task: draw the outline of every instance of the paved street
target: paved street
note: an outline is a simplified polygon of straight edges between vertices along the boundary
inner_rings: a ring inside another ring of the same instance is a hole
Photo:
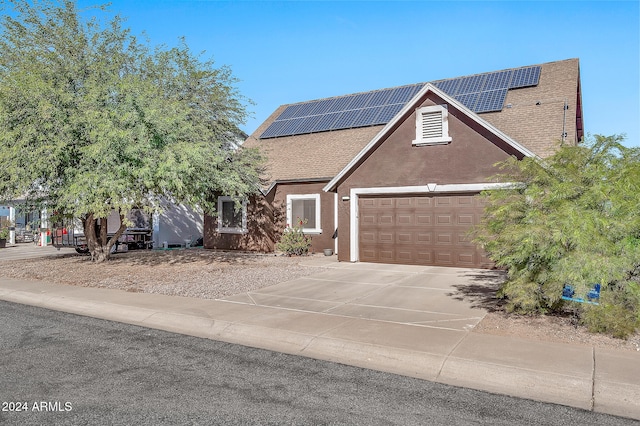
[[[10,425],[47,424],[310,424],[464,424],[631,425],[634,421],[557,405],[541,403],[439,384],[380,372],[176,334],[0,301],[0,331],[2,370],[0,378],[1,423]],[[27,411],[6,411],[17,406]]]

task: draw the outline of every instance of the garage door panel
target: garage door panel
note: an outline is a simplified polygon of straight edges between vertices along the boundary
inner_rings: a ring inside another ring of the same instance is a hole
[[[366,226],[378,224],[377,223],[377,217],[375,214],[369,213],[364,213],[360,215],[360,220],[362,225],[368,225]]]
[[[416,197],[415,200],[415,204],[416,208],[421,209],[428,208],[432,208],[434,205],[433,197]]]
[[[428,213],[416,212],[415,215],[415,224],[416,226],[427,227],[432,226],[433,222],[433,215]]]
[[[416,263],[419,264],[429,265],[434,263],[434,259],[433,252],[432,250],[417,250],[416,255]]]
[[[394,216],[391,214],[384,213],[386,214],[379,214],[377,217],[377,224],[382,225],[392,225],[394,222]]]
[[[381,262],[388,263],[394,263],[394,251],[389,249],[380,249],[379,252],[379,259]]]
[[[396,225],[401,226],[411,226],[415,225],[415,213],[408,213],[402,212],[404,213],[398,213],[396,216]]]
[[[458,195],[383,197],[360,198],[359,238],[360,252],[360,260],[375,262],[448,266],[489,267],[493,265],[484,252],[472,243],[467,234],[470,228],[479,222],[482,215],[483,202],[479,196],[470,194]]]
[[[415,263],[414,260],[414,251],[410,250],[404,250],[400,249],[396,251],[396,259],[394,259],[400,263],[411,263],[409,264]]]
[[[448,196],[441,196],[439,197],[434,197],[435,203],[435,207],[438,208],[451,207],[452,205],[452,197]]]
[[[381,244],[393,244],[394,240],[394,234],[393,232],[383,231],[379,231],[377,235],[377,242]]]
[[[457,258],[457,264],[461,266],[468,266],[473,267],[476,263],[476,257],[474,252],[466,251],[468,252],[459,252]]]
[[[359,208],[362,212],[362,210],[373,209],[377,209],[379,208],[378,203],[376,199],[368,199],[364,198],[366,199],[360,199]]]
[[[447,266],[454,266],[454,255],[452,251],[450,250],[435,250],[435,261],[436,261],[438,265]]]
[[[431,245],[433,242],[433,232],[417,232],[416,235],[416,244],[421,245]]]
[[[436,237],[435,244],[438,245],[453,245],[454,240],[454,236],[452,232],[438,232],[436,233]]]
[[[469,227],[475,224],[474,219],[475,215],[472,213],[459,213],[456,218],[456,224],[461,226],[468,227]]]
[[[453,223],[453,219],[451,215],[452,214],[437,214],[436,217],[436,226],[449,226]]]
[[[364,262],[379,262],[379,260],[377,257],[377,252],[378,251],[373,248],[368,248],[370,249],[366,249],[362,250],[360,255],[361,259],[360,260]]]
[[[389,207],[388,208],[395,206],[394,205],[394,200],[391,198],[382,198],[378,199],[378,206],[381,208]]]
[[[408,244],[413,245],[415,244],[414,239],[414,233],[410,232],[397,231],[396,234],[396,238],[395,240],[397,244]]]
[[[377,237],[376,239],[377,234],[376,232],[368,231],[361,231],[360,234],[360,241],[361,243],[370,244],[376,243]]]
[[[414,205],[414,199],[410,197],[403,197],[399,198],[395,198],[394,201],[395,208],[399,209],[408,208],[412,208]]]

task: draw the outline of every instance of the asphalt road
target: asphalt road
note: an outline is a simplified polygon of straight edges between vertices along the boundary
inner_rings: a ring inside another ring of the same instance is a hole
[[[0,301],[0,424],[94,425],[273,424],[333,424],[374,425],[378,424],[425,425],[630,425],[638,422],[562,406],[541,403],[448,386],[395,375],[170,333]]]

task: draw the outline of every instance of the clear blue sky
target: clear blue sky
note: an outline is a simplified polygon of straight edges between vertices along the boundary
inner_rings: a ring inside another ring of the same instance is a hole
[[[638,1],[452,1],[354,1],[350,2],[166,0],[112,0],[111,10],[127,18],[126,24],[136,34],[145,31],[152,44],[176,45],[180,36],[186,37],[187,44],[196,52],[205,51],[205,58],[213,58],[218,65],[229,65],[240,82],[237,86],[243,95],[256,103],[248,108],[252,114],[243,129],[250,134],[281,104],[302,101],[572,58],[580,58],[585,130],[589,133],[606,135],[626,133],[628,146],[640,146],[640,10]],[[80,6],[101,3],[97,0],[80,0]]]

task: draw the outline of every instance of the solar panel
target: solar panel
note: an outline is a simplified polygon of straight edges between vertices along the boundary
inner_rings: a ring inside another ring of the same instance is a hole
[[[450,79],[448,80],[442,80],[434,83],[435,86],[439,89],[450,95],[456,93],[455,91],[457,86],[459,82],[459,79]]]
[[[371,106],[380,106],[385,105],[388,103],[388,99],[389,99],[392,91],[387,89],[388,90],[383,90],[373,93],[366,106],[370,107]]]
[[[330,130],[336,130],[351,127],[351,124],[357,116],[360,110],[349,110],[343,112],[333,125]]]
[[[329,111],[330,112],[334,112],[343,111],[350,108],[349,107],[350,103],[352,102],[353,96],[343,96],[345,97],[337,98],[336,100]]]
[[[319,115],[327,113],[331,108],[333,104],[335,101],[335,99],[330,99],[326,100],[322,100],[315,103],[315,106],[310,113],[310,115]]]
[[[349,109],[360,109],[364,107],[367,103],[373,94],[369,93],[363,93],[365,94],[360,94],[353,96],[353,98],[350,104],[349,105]]]
[[[475,110],[475,107],[481,94],[481,93],[477,92],[475,93],[470,93],[459,95],[458,94],[455,98],[468,108],[472,110],[472,111]]]
[[[486,75],[477,75],[473,76],[460,78],[460,82],[457,86],[456,93],[453,95],[461,94],[476,93],[482,91],[483,86],[486,79]]]
[[[538,84],[540,72],[540,66],[536,66],[534,67],[527,67],[513,70],[513,75],[511,83],[509,88],[518,88],[532,86]]]
[[[338,119],[341,114],[340,112],[336,112],[332,113],[324,114],[318,123],[316,123],[316,127],[317,131],[325,131],[329,130],[333,128],[333,123]]]
[[[267,138],[276,137],[281,135],[281,130],[284,126],[286,123],[286,121],[275,121],[262,133],[261,138]]]
[[[301,125],[304,120],[304,118],[294,118],[292,119],[286,120],[285,125],[282,129],[281,132],[285,135],[291,135],[296,134],[296,132],[297,128]]]
[[[487,91],[492,90],[507,88],[509,87],[510,80],[511,80],[512,73],[511,69],[506,71],[501,71],[488,74],[483,90]]]
[[[396,104],[400,103],[405,104],[415,93],[414,86],[405,86],[393,89],[392,88],[392,92],[388,101],[388,104]]]
[[[352,127],[359,127],[368,126],[372,125],[377,124],[376,120],[378,116],[384,107],[380,106],[370,108],[362,109],[357,117],[352,121]]]
[[[315,129],[318,122],[322,117],[322,115],[313,115],[315,116],[310,116],[303,119],[302,123],[296,129],[296,133],[310,133]]]
[[[384,106],[381,111],[378,117],[377,116],[377,121],[381,124],[386,124],[402,109],[403,105],[401,104],[395,104],[393,105]]]
[[[262,134],[259,138],[269,138],[358,127],[386,124],[423,88],[424,83],[405,86],[307,102],[288,106]],[[431,84],[456,99],[471,110],[477,113],[500,111],[503,107],[508,90],[538,85],[541,69],[540,65],[520,68],[436,81]]]
[[[502,110],[507,93],[507,89],[505,88],[503,89],[483,92],[479,98],[475,108],[475,113],[499,111]]]

